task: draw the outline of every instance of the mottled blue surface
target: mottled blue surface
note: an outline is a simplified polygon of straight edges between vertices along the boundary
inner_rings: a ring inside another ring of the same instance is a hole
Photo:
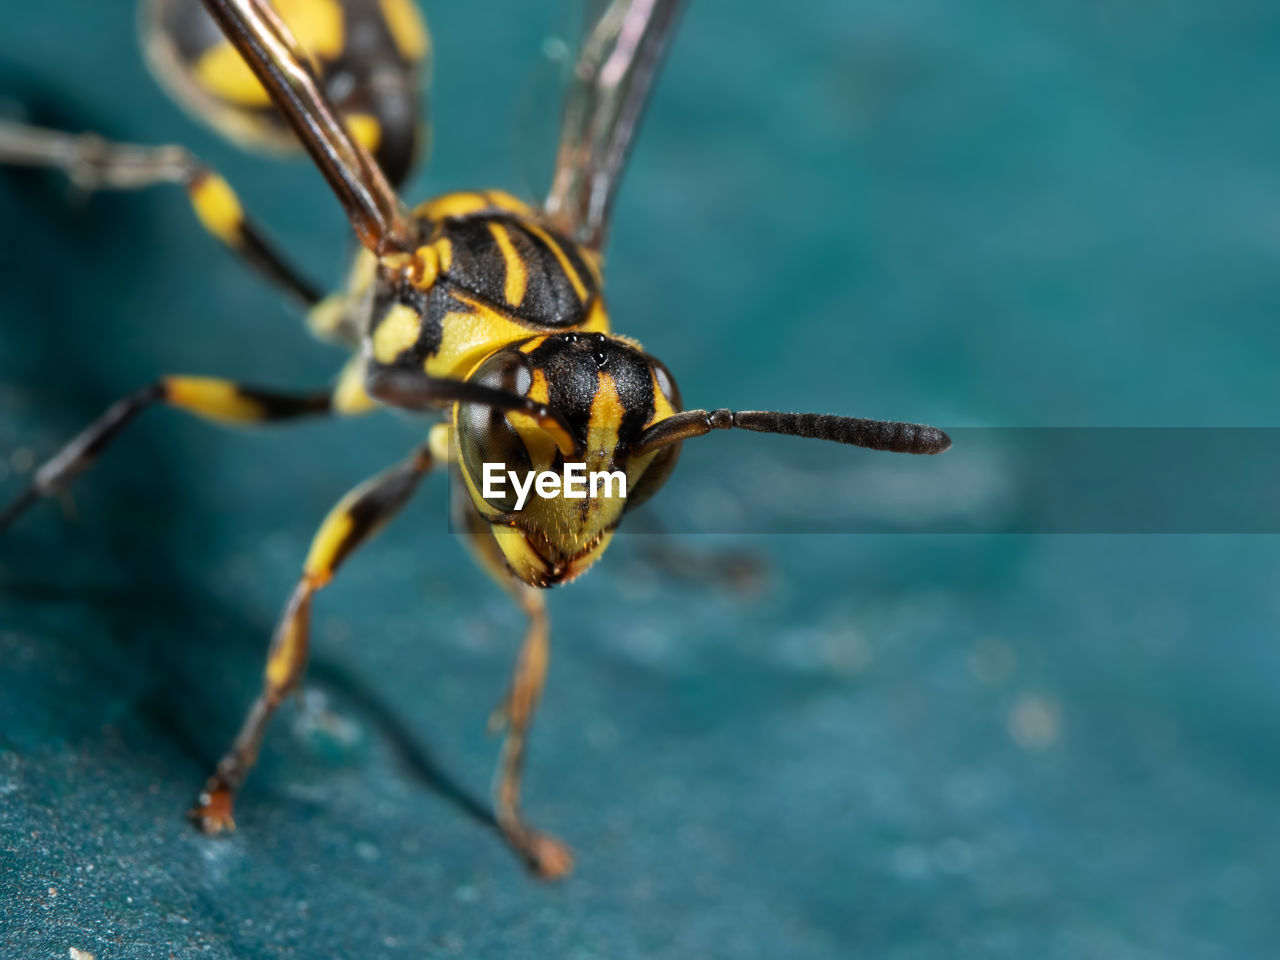
[[[955,957],[1253,958],[1277,954],[1280,546],[1274,537],[784,536],[694,544],[703,550],[749,545],[769,558],[769,587],[750,596],[674,582],[647,568],[635,538],[552,601],[556,651],[527,783],[530,816],[575,844],[580,869],[556,888],[532,883],[467,803],[483,799],[495,753],[483,723],[504,682],[522,623],[447,535],[441,479],[320,598],[307,707],[281,713],[229,840],[200,838],[180,816],[253,691],[265,642],[318,518],[345,488],[403,454],[418,432],[397,418],[240,434],[154,413],[77,490],[75,523],[47,504],[0,542],[0,957],[129,957]],[[618,208],[609,274],[615,321],[669,363],[691,404],[823,409],[966,426],[1269,426],[1277,424],[1280,291],[1280,9],[1273,3],[890,2],[693,0]],[[45,455],[113,398],[170,369],[300,387],[327,379],[339,361],[190,222],[180,197],[162,192],[69,202],[57,178],[2,175],[0,189],[0,490],[14,490],[27,450]],[[220,167],[314,274],[337,276],[345,243],[342,217],[314,173],[233,154],[184,118],[145,76],[126,4],[63,0],[0,12],[0,94],[34,105],[43,120],[141,141],[183,140]],[[554,3],[429,4],[438,48],[435,157],[414,193],[500,183],[531,193],[546,174],[555,81],[539,50],[558,20]],[[751,436],[718,435],[690,448],[663,497],[715,503],[718,475],[761,463]],[[1002,478],[981,472],[956,480],[978,503]],[[780,492],[821,500],[802,472],[779,474]]]

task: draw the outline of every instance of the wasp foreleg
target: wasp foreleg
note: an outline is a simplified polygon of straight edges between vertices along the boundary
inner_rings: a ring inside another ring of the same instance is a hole
[[[405,462],[353,489],[332,509],[316,533],[303,568],[303,574],[289,600],[270,645],[261,692],[252,705],[234,741],[207,782],[189,816],[204,833],[213,834],[234,828],[233,812],[234,798],[256,760],[267,724],[284,698],[299,686],[308,656],[311,602],[314,594],[328,584],[343,561],[357,548],[381,530],[407,502],[434,461],[425,447]]]

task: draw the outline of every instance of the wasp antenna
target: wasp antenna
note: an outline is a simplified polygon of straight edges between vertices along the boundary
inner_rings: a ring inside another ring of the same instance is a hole
[[[889,452],[929,455],[942,453],[952,445],[949,436],[939,428],[920,424],[808,413],[792,413],[765,411],[735,411],[720,409],[715,411],[693,410],[676,414],[650,427],[642,434],[633,451],[636,456],[650,453],[664,446],[709,433],[713,430],[738,428],[760,432],[823,440]]]

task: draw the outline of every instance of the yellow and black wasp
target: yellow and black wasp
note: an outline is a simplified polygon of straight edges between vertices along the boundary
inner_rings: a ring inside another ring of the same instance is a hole
[[[250,424],[324,414],[353,417],[383,406],[444,414],[409,458],[349,492],[321,523],[269,648],[263,685],[237,736],[202,790],[191,818],[208,834],[233,828],[233,802],[256,758],[268,720],[303,677],[312,601],[349,555],[396,515],[431,467],[448,464],[460,476],[466,495],[456,501],[457,523],[481,563],[515,598],[530,621],[508,691],[494,717],[507,730],[495,783],[495,817],[509,844],[540,877],[562,877],[573,865],[567,846],[523,821],[518,800],[527,735],[544,683],[549,658],[549,626],[542,589],[578,577],[601,556],[627,510],[651,496],[671,473],[683,441],[717,430],[734,428],[831,441],[886,451],[933,455],[949,448],[949,438],[936,427],[807,413],[686,409],[670,372],[635,341],[612,333],[603,292],[605,234],[628,151],[680,10],[682,0],[621,0],[599,5],[573,72],[550,195],[538,207],[497,189],[450,193],[407,210],[369,150],[404,142],[406,115],[377,108],[381,75],[402,92],[428,44],[414,7],[396,0],[222,0],[155,0],[147,5],[153,55],[175,86],[201,90],[181,97],[218,126],[244,134],[283,122],[310,155],[344,208],[361,244],[344,289],[321,300],[249,221],[229,184],[182,149],[137,147],[0,123],[0,161],[60,167],[89,187],[133,187],[169,182],[184,184],[200,221],[213,235],[308,306],[311,329],[353,353],[333,387],[306,395],[281,394],[209,377],[167,376],[121,400],[36,471],[31,485],[0,515],[1,530],[35,502],[64,490],[142,410],[160,403],[215,421]],[[496,464],[519,475],[561,470],[567,462],[625,475],[627,496],[540,496],[520,510],[508,494],[485,496],[484,464]],[[389,45],[352,49],[356,23],[373,24]],[[182,17],[206,12],[220,33],[199,32]],[[266,93],[277,114],[265,112],[251,79]],[[206,97],[212,90],[225,96],[216,107]],[[290,26],[308,38],[302,47]]]

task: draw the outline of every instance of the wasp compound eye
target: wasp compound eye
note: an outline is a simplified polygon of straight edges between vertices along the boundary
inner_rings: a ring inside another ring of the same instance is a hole
[[[500,464],[503,476],[511,470],[522,476],[533,469],[532,461],[523,441],[502,411],[484,405],[463,403],[459,406],[457,420],[457,440],[464,468],[473,481],[483,477],[485,464]],[[527,360],[516,350],[503,350],[485,362],[469,380],[480,385],[525,396],[533,380]],[[510,485],[505,485],[505,496],[486,500],[494,509],[509,512],[516,508],[516,496]]]

